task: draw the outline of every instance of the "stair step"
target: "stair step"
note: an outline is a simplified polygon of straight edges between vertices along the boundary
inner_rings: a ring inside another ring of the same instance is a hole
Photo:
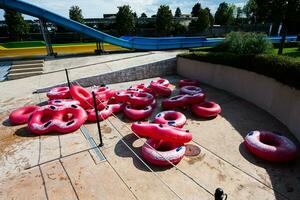
[[[13,61],[12,63],[13,65],[26,64],[32,64],[37,63],[35,64],[40,63],[44,63],[44,60],[22,60],[20,61]]]
[[[10,71],[10,73],[14,73],[29,72],[43,72],[43,67],[36,67],[32,68],[14,68],[16,69],[12,68]]]
[[[18,65],[13,64],[11,68],[12,69],[28,68],[38,68],[43,67],[43,63],[31,63],[27,64],[16,64]]]
[[[12,80],[24,78],[38,75],[42,74],[42,72],[22,72],[20,73],[9,73],[8,76],[8,80]]]
[[[9,72],[7,70],[6,72],[1,74],[0,79],[0,81],[3,81],[7,79],[7,76]]]

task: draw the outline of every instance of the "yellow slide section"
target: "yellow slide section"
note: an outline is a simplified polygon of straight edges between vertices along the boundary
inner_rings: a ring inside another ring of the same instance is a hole
[[[45,46],[41,47],[19,48],[6,48],[2,46],[0,46],[0,57],[4,57],[23,56],[30,56],[47,55],[46,47]],[[69,54],[86,53],[93,52],[96,48],[96,43],[94,44],[89,44],[71,45],[57,46],[53,46],[53,49],[55,53],[62,54]],[[110,44],[104,43],[103,45],[104,51],[122,51],[127,50],[127,49],[117,46],[112,45]]]

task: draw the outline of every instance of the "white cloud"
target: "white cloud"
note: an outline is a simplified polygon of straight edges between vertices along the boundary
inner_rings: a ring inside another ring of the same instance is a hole
[[[82,10],[84,17],[88,18],[97,17],[97,18],[102,17],[104,13],[116,13],[118,9],[117,7],[127,4],[139,15],[144,11],[149,16],[155,14],[159,6],[163,4],[169,5],[172,10],[174,14],[176,8],[180,7],[183,13],[190,13],[194,4],[199,1],[184,0],[87,0],[49,0],[25,0],[25,1],[33,4],[61,15],[68,17],[68,12],[69,8],[73,5],[78,5]],[[217,10],[218,6],[224,0],[204,0],[200,1],[202,7],[209,7],[213,13]],[[237,6],[243,6],[247,0],[229,0],[225,2],[233,3]],[[3,20],[3,12],[4,11],[0,12],[0,16]],[[31,18],[26,16],[25,18]]]

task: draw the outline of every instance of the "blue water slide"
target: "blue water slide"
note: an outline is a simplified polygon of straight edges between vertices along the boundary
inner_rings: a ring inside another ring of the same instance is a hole
[[[115,37],[102,32],[92,28],[80,23],[64,17],[29,3],[18,0],[0,0],[0,7],[6,9],[4,8],[15,10],[19,12],[39,18],[44,20],[49,21],[61,26],[79,33],[81,33],[97,40],[109,43],[115,45],[131,49],[148,50],[178,49],[182,48],[186,48],[197,47],[206,45],[206,39],[201,37],[177,37],[155,38],[123,38],[125,39]]]
[[[135,37],[124,37],[118,38],[92,28],[80,23],[64,17],[29,3],[18,0],[0,0],[0,8],[6,9],[4,8],[15,10],[22,13],[36,17],[43,20],[49,21],[66,28],[82,34],[86,35],[99,41],[107,42],[108,43],[126,48],[132,49],[145,50],[162,50],[173,49],[188,48],[206,46],[214,46],[221,42],[225,38],[214,38],[192,37],[163,37],[157,38]],[[281,37],[267,37],[271,42],[276,43],[280,42]],[[288,41],[296,41],[297,37],[295,36],[289,36],[285,39]]]

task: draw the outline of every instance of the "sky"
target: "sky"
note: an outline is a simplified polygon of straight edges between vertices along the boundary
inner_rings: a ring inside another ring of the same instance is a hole
[[[126,5],[130,5],[132,9],[136,12],[139,17],[142,12],[144,12],[149,16],[155,14],[159,6],[164,4],[169,5],[172,10],[173,15],[176,8],[180,6],[182,13],[190,13],[194,4],[200,2],[203,7],[209,7],[214,14],[217,9],[219,4],[224,1],[228,3],[231,3],[241,7],[244,5],[247,0],[203,0],[199,1],[193,0],[22,0],[38,6],[66,17],[68,17],[68,12],[69,8],[73,5],[78,5],[82,10],[83,16],[86,18],[98,18],[103,17],[103,14],[116,13],[118,10],[118,6]],[[4,13],[2,9],[0,9],[0,20],[4,20],[3,15]],[[25,19],[32,19],[32,17],[24,15]]]

